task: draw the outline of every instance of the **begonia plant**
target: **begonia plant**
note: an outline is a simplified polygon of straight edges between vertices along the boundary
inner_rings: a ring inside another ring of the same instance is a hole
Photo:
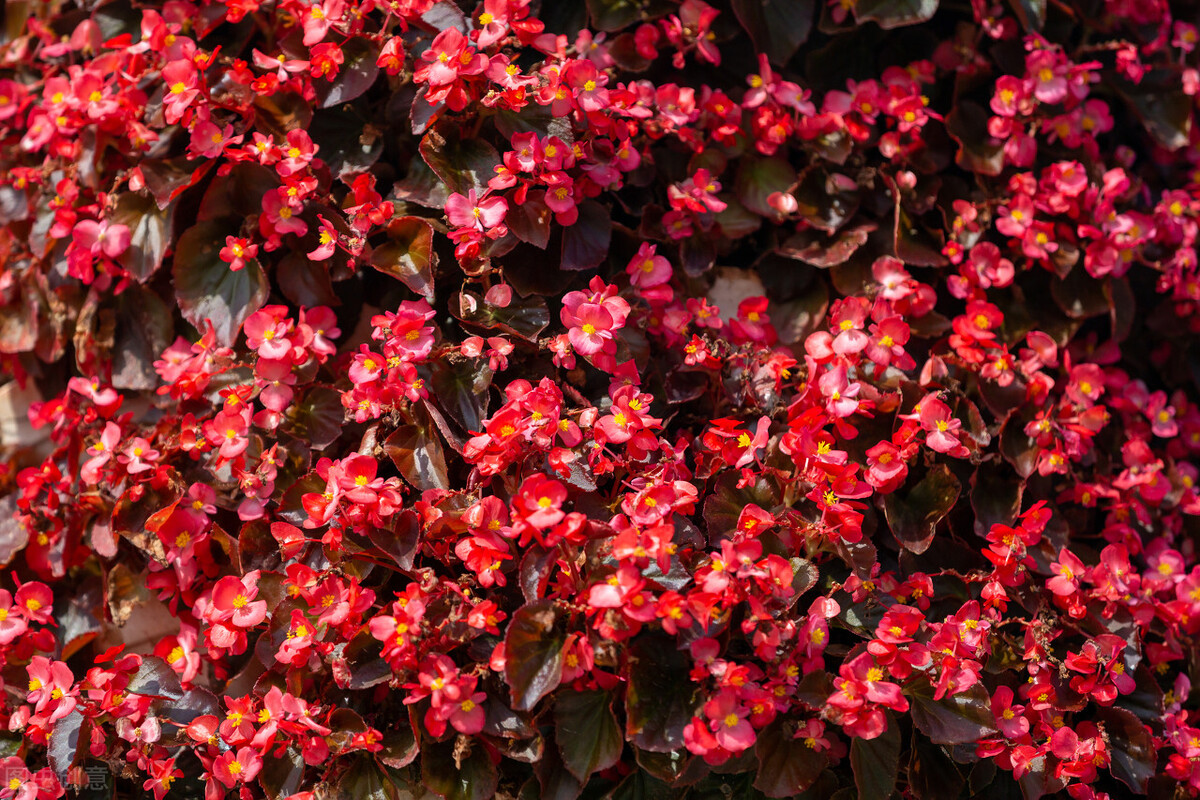
[[[1200,169],[1198,4],[1192,0],[9,0],[0,38],[0,799],[284,800],[762,798],[1175,798],[1200,795],[1200,470]]]

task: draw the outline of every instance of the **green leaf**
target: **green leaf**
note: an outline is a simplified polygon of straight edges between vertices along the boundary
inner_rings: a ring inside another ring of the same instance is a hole
[[[853,739],[850,754],[850,760],[859,797],[863,800],[887,800],[893,793],[897,781],[901,743],[897,722],[893,715],[887,714],[887,730],[878,737],[868,740],[857,738]]]
[[[172,238],[174,204],[169,204],[161,210],[152,197],[132,192],[125,192],[118,197],[110,216],[113,222],[127,226],[131,233],[130,245],[118,258],[118,263],[140,282],[144,283],[156,272],[161,265]]]
[[[565,270],[581,271],[595,267],[602,263],[608,255],[612,232],[612,221],[609,209],[593,200],[586,200],[578,205],[579,217],[574,224],[566,228],[563,234],[561,268]]]
[[[691,659],[678,649],[674,638],[658,634],[645,634],[634,639],[630,644],[626,696],[626,738],[631,744],[644,750],[663,753],[680,749],[684,746],[683,731],[692,718],[699,704],[698,689],[690,679]]]
[[[554,718],[556,726],[556,741],[565,766],[577,778],[584,783],[594,773],[612,766],[619,760],[623,747],[623,738],[612,708],[612,696],[610,692],[598,690],[582,692],[564,692],[556,696],[554,706]]]
[[[808,746],[803,739],[794,738],[781,719],[776,721],[759,733],[755,748],[759,767],[753,786],[769,797],[780,798],[790,797],[805,791],[813,784],[828,763],[827,756]]]
[[[736,17],[746,31],[758,52],[765,53],[772,64],[782,67],[789,61],[799,47],[807,40],[812,28],[816,6],[815,0],[732,0],[732,6]]]
[[[545,696],[559,685],[562,672],[562,651],[566,638],[559,625],[558,615],[553,600],[543,600],[523,606],[514,613],[506,632],[505,641],[505,678],[512,691],[514,711],[529,711]]]
[[[420,153],[433,172],[449,187],[450,191],[466,195],[470,189],[474,189],[480,194],[487,190],[487,183],[495,174],[494,168],[502,162],[495,148],[482,139],[476,138],[461,140],[456,132],[445,135],[434,128],[425,134],[420,143]]]
[[[344,60],[337,74],[332,80],[316,80],[312,82],[321,108],[326,108],[351,101],[365,93],[375,81],[380,71],[377,62],[379,53],[376,45],[364,37],[354,37],[341,46]]]
[[[401,281],[412,291],[422,296],[432,304],[435,299],[433,269],[437,263],[437,257],[433,249],[433,228],[429,221],[418,217],[407,216],[392,220],[387,227],[389,240],[375,249],[371,254],[370,263],[376,269]]]
[[[884,496],[885,515],[894,535],[903,547],[917,554],[925,552],[932,542],[937,523],[949,513],[959,496],[962,486],[946,466],[939,464],[931,468],[922,480],[918,483],[902,498],[898,492]]]
[[[913,24],[929,20],[938,9],[938,0],[858,0],[853,9],[855,17],[859,24],[869,21],[874,21],[885,30]]]
[[[905,694],[911,698],[911,715],[913,724],[935,744],[969,744],[996,732],[988,692],[982,684],[976,683],[965,691],[933,700],[934,688],[925,676],[917,676],[905,685]]]
[[[223,347],[233,345],[245,321],[265,303],[268,295],[268,282],[256,259],[247,260],[243,269],[234,272],[218,255],[231,228],[216,221],[204,221],[183,232],[176,249],[173,267],[176,297],[184,318],[198,329],[203,328],[206,319],[211,321],[218,341]]]
[[[494,795],[498,786],[499,774],[482,742],[464,738],[469,748],[465,756],[459,749],[456,740],[443,743],[432,743],[424,746],[421,755],[421,777],[425,786],[447,800],[486,800]]]
[[[1098,715],[1107,735],[1111,757],[1110,772],[1131,790],[1139,794],[1146,794],[1150,780],[1155,774],[1157,755],[1151,731],[1132,713],[1121,707],[1099,708]]]

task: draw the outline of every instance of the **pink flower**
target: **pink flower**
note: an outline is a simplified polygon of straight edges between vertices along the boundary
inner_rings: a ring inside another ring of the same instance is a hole
[[[91,220],[84,220],[77,223],[74,229],[74,243],[95,256],[102,254],[110,258],[116,258],[128,249],[131,239],[131,232],[127,226],[120,224],[111,224],[106,220],[95,221]]]
[[[568,63],[562,74],[563,81],[573,89],[575,100],[579,108],[587,112],[603,111],[609,104],[609,92],[605,87],[608,81],[608,74],[601,72],[591,60],[576,60]]]
[[[862,330],[869,311],[868,301],[861,297],[849,297],[837,302],[830,314],[830,321],[836,334],[832,344],[833,351],[840,355],[853,355],[863,350],[871,340]]]
[[[850,416],[857,411],[859,403],[857,398],[862,386],[857,382],[849,382],[847,366],[843,361],[839,361],[822,374],[817,383],[822,395],[826,400],[825,408],[829,414],[839,419]]]
[[[497,227],[503,223],[508,209],[507,201],[503,197],[495,196],[477,196],[476,190],[472,187],[466,196],[458,193],[451,194],[446,202],[445,210],[450,224],[459,228],[469,228],[481,231]]]
[[[291,329],[287,306],[271,305],[264,307],[250,316],[243,325],[248,347],[257,351],[259,356],[269,359],[284,359],[292,353],[292,345],[288,337]]]
[[[126,447],[118,457],[118,461],[124,465],[128,473],[132,475],[152,470],[154,469],[153,462],[159,458],[160,452],[154,449],[146,439],[136,436]]]
[[[285,143],[281,148],[283,157],[276,166],[276,170],[280,176],[286,177],[305,170],[313,159],[315,154],[319,147],[313,143],[308,134],[303,129],[295,129],[288,132]]]
[[[34,622],[45,625],[50,624],[53,610],[53,596],[49,587],[43,583],[35,581],[22,584],[17,590],[15,598],[17,612],[29,622]]]
[[[317,248],[307,254],[307,258],[314,261],[322,261],[328,259],[335,251],[338,239],[337,231],[333,227],[323,216],[317,216],[320,222]]]
[[[34,656],[27,669],[29,680],[27,702],[34,704],[36,713],[40,714],[47,710],[51,710],[48,721],[53,722],[66,716],[75,708],[76,702],[73,689],[73,676],[67,664],[60,661],[52,661],[42,656]]]
[[[735,753],[747,750],[755,741],[754,729],[746,719],[750,711],[740,704],[734,692],[726,690],[721,692],[705,703],[704,712],[713,727],[717,743],[726,750]]]
[[[393,76],[397,75],[403,70],[405,62],[405,56],[402,39],[399,35],[389,38],[381,50],[376,62],[377,66],[384,70],[387,74]]]
[[[263,213],[260,218],[260,230],[265,230],[265,235],[274,235],[279,236],[290,233],[302,236],[308,231],[308,226],[299,216],[300,204],[292,205],[293,201],[286,196],[286,188],[281,188],[263,194],[262,203]]]
[[[267,604],[265,600],[254,600],[258,592],[258,580],[259,572],[255,570],[241,577],[233,576],[225,576],[216,583],[212,591],[210,604],[206,608],[205,618],[210,622],[217,623],[228,622],[239,628],[245,629],[255,627],[265,619],[267,611]]]
[[[949,407],[935,397],[928,397],[921,402],[919,418],[922,427],[926,432],[926,444],[937,452],[955,455],[961,450],[965,450],[955,433],[962,425],[961,421],[951,416]]]
[[[1064,548],[1060,553],[1058,561],[1051,563],[1050,567],[1055,576],[1047,581],[1046,588],[1058,596],[1067,597],[1077,592],[1079,587],[1078,582],[1086,570],[1085,565],[1072,553]]]
[[[325,0],[325,2],[304,7],[303,20],[303,26],[304,34],[302,42],[305,47],[313,47],[324,39],[332,23],[342,20],[345,10],[345,0]]]
[[[165,120],[169,125],[178,122],[191,104],[200,95],[197,69],[190,59],[180,59],[169,63],[163,68],[161,76],[164,89],[163,106]]]
[[[14,612],[12,595],[6,590],[0,589],[0,646],[7,645],[25,633],[28,628],[28,624],[19,614]]]
[[[454,27],[447,27],[434,40],[421,57],[426,63],[417,69],[413,79],[418,82],[426,82],[433,87],[445,86],[455,83],[461,75],[477,75],[483,72],[488,64],[488,57],[469,48],[466,37]]]
[[[249,427],[248,419],[241,414],[227,411],[223,411],[204,424],[204,433],[210,444],[219,448],[218,453],[222,459],[233,459],[240,455],[249,445],[249,440],[246,435]]]
[[[571,327],[568,334],[571,344],[578,353],[585,355],[592,355],[603,350],[612,339],[613,318],[603,305],[587,303],[578,307],[575,312],[576,326]]]
[[[626,272],[630,277],[630,281],[633,286],[640,288],[651,288],[668,282],[672,275],[671,265],[665,257],[656,254],[656,245],[649,243],[642,243],[637,253],[626,267]]]
[[[1033,93],[1040,102],[1050,104],[1058,103],[1066,99],[1068,91],[1068,83],[1062,59],[1056,52],[1046,49],[1032,51],[1026,60],[1026,69],[1034,83]]]
[[[107,422],[99,440],[87,449],[87,453],[91,456],[83,465],[80,471],[80,479],[89,484],[96,484],[100,482],[101,476],[100,470],[113,456],[116,447],[121,437],[120,429],[114,422]]]

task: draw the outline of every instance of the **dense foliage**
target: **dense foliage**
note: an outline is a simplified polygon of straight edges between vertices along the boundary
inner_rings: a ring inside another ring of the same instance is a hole
[[[1200,560],[1200,289],[1196,245],[1200,204],[1198,4],[1163,0],[485,0],[226,0],[9,0],[0,50],[0,556],[7,570],[0,596],[0,798],[398,798],[427,791],[449,798],[996,798],[1170,796],[1200,793]]]

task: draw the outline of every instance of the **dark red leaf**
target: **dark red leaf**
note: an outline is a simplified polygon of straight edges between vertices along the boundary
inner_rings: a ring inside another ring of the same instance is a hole
[[[907,549],[919,554],[928,549],[933,539],[937,523],[947,515],[957,500],[962,486],[946,466],[939,464],[930,469],[923,478],[906,493],[897,492],[884,496],[884,506],[888,523],[898,542]]]
[[[556,741],[565,767],[584,784],[592,774],[616,764],[622,752],[624,741],[616,718],[612,710],[612,694],[606,691],[596,690],[581,692],[564,692],[555,696],[554,719],[556,727]]]
[[[595,267],[602,263],[608,254],[612,231],[612,222],[609,210],[595,201],[585,200],[579,206],[579,217],[575,223],[564,230],[563,236],[561,268],[565,270],[583,270]]]
[[[518,711],[529,711],[546,695],[560,684],[562,669],[562,651],[566,638],[559,625],[559,617],[554,601],[544,600],[524,605],[513,614],[505,635],[505,678],[512,692],[513,708]]]
[[[219,343],[226,346],[233,345],[245,321],[266,302],[268,294],[267,280],[257,261],[249,258],[242,270],[234,271],[219,256],[220,249],[225,246],[225,236],[237,230],[213,220],[197,224],[183,233],[176,249],[173,267],[176,295],[183,316],[196,328],[202,328],[206,320],[211,321]]]
[[[401,281],[410,289],[431,303],[435,301],[433,270],[437,263],[437,257],[433,249],[433,227],[426,219],[408,216],[395,219],[388,224],[387,231],[389,240],[378,247],[371,254],[370,263],[376,269]]]

